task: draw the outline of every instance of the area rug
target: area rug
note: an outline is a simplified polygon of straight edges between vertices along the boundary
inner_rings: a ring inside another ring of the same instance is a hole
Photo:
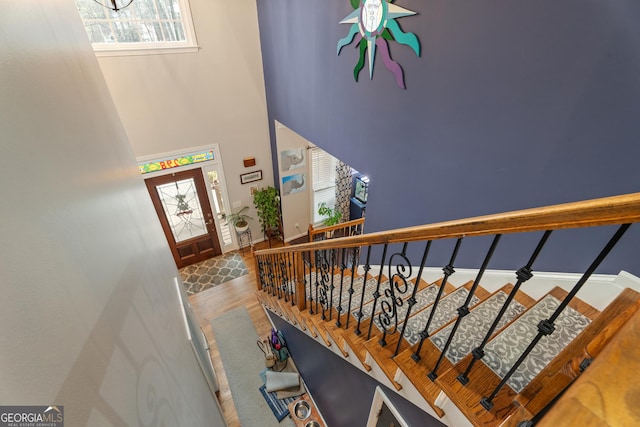
[[[265,387],[267,386],[263,385],[258,389],[268,404],[277,420],[280,421],[289,415],[289,411],[288,407],[289,403],[294,401],[299,397],[291,397],[282,399],[278,399],[277,392],[267,392]]]
[[[291,419],[285,418],[279,423],[274,414],[259,389],[263,384],[259,374],[265,368],[263,354],[256,344],[258,336],[248,313],[245,307],[239,307],[211,320],[210,322],[237,412],[240,425],[249,427],[258,426],[265,427],[294,426]]]
[[[248,271],[241,257],[238,253],[234,252],[206,260],[183,268],[179,270],[187,293],[188,295],[192,295],[210,288],[227,282],[238,277],[248,274]]]

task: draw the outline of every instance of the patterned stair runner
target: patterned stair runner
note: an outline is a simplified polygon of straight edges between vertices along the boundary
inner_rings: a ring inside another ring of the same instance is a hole
[[[415,297],[416,303],[411,312],[413,314],[426,307],[434,302],[438,292],[439,286],[435,284],[433,284],[417,292]],[[402,306],[397,307],[397,318],[398,322],[403,322],[405,318],[409,305],[405,299]],[[381,332],[385,332],[378,315],[376,315],[373,320],[375,324]],[[392,329],[387,332],[394,332],[394,330]],[[411,295],[410,294],[405,296],[407,297]]]
[[[430,331],[434,331],[445,325],[455,318],[457,314],[457,308],[463,304],[468,295],[469,291],[465,287],[461,287],[442,298],[439,303],[430,326]],[[430,306],[410,317],[407,323],[404,336],[411,346],[417,344],[420,340],[420,334],[424,328],[428,320],[432,307]],[[480,300],[474,295],[471,300],[470,307],[476,305]]]
[[[357,306],[352,311],[352,315],[357,321],[360,317],[362,314],[362,320],[368,319],[371,315],[373,307],[374,294],[376,289],[377,279],[373,279],[375,280],[374,286],[368,286],[366,290],[367,292],[364,300],[365,304],[363,304],[361,312]],[[381,291],[388,286],[389,282],[387,279],[380,284],[380,289]]]
[[[506,301],[507,297],[507,293],[499,291],[473,308],[469,314],[463,318],[449,347],[445,356],[454,365],[468,354],[481,343],[486,334],[498,313]],[[527,308],[515,300],[512,300],[510,304],[499,323],[496,330],[500,330],[524,311]],[[434,345],[442,351],[453,327],[452,323],[433,335],[430,339]]]
[[[560,300],[548,294],[502,332],[491,340],[485,348],[485,357],[480,360],[501,378],[508,372],[538,332],[537,325],[542,319],[548,319],[560,304]],[[590,319],[570,307],[566,307],[555,321],[555,330],[551,335],[542,337],[536,346],[510,378],[507,383],[517,393],[521,392],[542,369],[549,363],[590,323]]]
[[[351,276],[346,274],[343,278],[342,295],[342,300],[340,300],[340,274],[334,274],[333,281],[334,289],[332,302],[332,306],[342,314],[345,312],[349,301],[349,291],[351,284]],[[364,276],[356,276],[353,282],[352,309],[355,304],[359,304],[361,294],[364,281]],[[375,290],[375,285],[377,282],[377,278],[370,278],[367,282],[366,289],[367,287],[364,301],[366,302],[373,298],[372,294]],[[315,301],[315,276],[311,278],[308,274],[305,279],[307,284],[312,282],[312,288],[314,291],[313,297]],[[331,284],[330,278],[328,284]],[[340,303],[341,307],[337,308]]]

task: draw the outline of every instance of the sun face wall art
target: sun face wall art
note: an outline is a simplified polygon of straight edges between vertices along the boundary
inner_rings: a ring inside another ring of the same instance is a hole
[[[342,48],[355,40],[359,45],[360,57],[354,69],[354,79],[358,82],[358,75],[364,66],[365,54],[368,53],[369,71],[369,76],[372,80],[375,57],[378,49],[386,68],[392,72],[399,87],[405,89],[403,70],[399,64],[391,59],[388,42],[394,41],[401,44],[408,45],[420,57],[420,45],[416,35],[410,32],[404,33],[395,19],[417,14],[417,13],[391,3],[394,0],[350,0],[352,6],[355,10],[341,21],[340,24],[351,24],[348,35],[339,41],[337,47],[338,56]]]

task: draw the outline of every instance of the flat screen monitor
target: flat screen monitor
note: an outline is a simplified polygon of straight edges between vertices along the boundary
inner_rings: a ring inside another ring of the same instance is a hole
[[[368,179],[365,177],[355,177],[355,184],[354,197],[362,203],[366,203],[368,195]]]

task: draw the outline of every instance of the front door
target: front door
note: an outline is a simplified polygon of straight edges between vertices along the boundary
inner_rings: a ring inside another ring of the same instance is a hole
[[[198,168],[147,179],[145,181],[147,187],[178,268],[182,268],[192,264],[222,254],[217,234],[206,187],[201,170]]]

